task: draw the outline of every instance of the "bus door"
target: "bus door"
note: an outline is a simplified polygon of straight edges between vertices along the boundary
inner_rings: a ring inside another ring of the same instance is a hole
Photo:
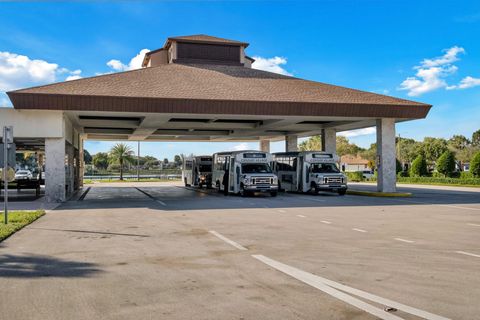
[[[298,189],[296,189],[300,192],[304,192],[305,175],[304,162],[304,157],[302,156],[300,156],[296,159],[298,159],[297,165],[298,179],[297,177],[298,185]]]
[[[238,189],[237,180],[236,178],[235,157],[231,157],[229,163],[229,187],[230,185],[229,191],[231,191],[235,193],[239,191]]]

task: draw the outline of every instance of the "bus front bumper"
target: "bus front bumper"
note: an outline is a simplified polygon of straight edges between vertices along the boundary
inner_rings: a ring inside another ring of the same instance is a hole
[[[244,185],[244,190],[248,191],[257,192],[267,192],[278,191],[278,185]]]

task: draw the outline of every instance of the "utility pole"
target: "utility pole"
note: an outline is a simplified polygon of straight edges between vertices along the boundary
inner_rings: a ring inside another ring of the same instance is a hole
[[[4,221],[5,225],[8,224],[8,178],[9,154],[10,144],[13,144],[13,127],[4,126],[3,131],[3,152],[4,160],[3,158],[4,163],[3,172],[4,195]]]
[[[140,179],[140,142],[138,139],[137,144],[137,181],[141,180]]]

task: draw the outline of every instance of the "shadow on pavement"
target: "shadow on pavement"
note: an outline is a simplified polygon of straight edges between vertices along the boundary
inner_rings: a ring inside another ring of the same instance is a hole
[[[63,260],[52,257],[37,255],[8,255],[0,255],[0,278],[4,277],[19,278],[31,278],[54,277],[88,277],[100,272],[102,271],[96,267],[96,264],[85,262]]]
[[[400,192],[411,192],[414,196],[407,198],[383,198],[353,195],[341,196],[331,193],[322,193],[315,195],[310,194],[280,193],[275,197],[260,194],[253,197],[241,197],[237,195],[225,196],[212,189],[198,189],[180,186],[142,186],[136,187],[92,187],[84,199],[71,201],[62,204],[58,209],[104,209],[127,208],[146,208],[164,211],[191,210],[244,209],[263,208],[291,208],[314,207],[346,207],[369,206],[401,206],[405,205],[458,204],[479,204],[480,192],[473,191],[439,190],[420,188],[407,188],[399,187]],[[375,186],[352,186],[352,189],[370,189]]]

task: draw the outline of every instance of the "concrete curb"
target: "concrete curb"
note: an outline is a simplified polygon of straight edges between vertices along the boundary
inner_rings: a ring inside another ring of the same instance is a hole
[[[411,197],[412,193],[400,192],[390,192],[392,193],[384,192],[366,191],[354,190],[348,189],[346,194],[353,195],[365,196],[376,197]]]

